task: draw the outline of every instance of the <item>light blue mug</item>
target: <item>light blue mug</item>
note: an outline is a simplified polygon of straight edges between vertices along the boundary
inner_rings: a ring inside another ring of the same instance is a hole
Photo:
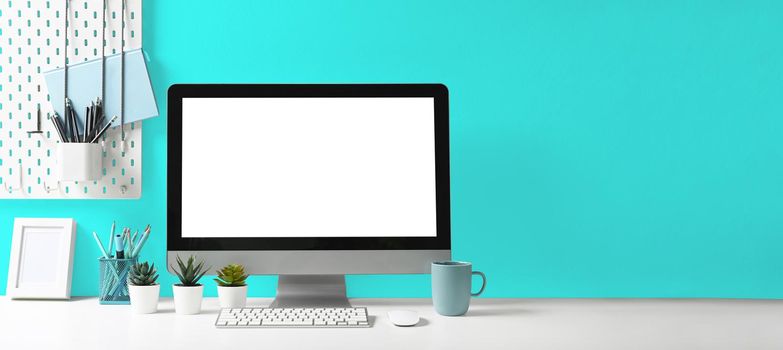
[[[433,303],[436,310],[439,314],[446,316],[459,316],[465,314],[468,310],[471,296],[477,296],[481,294],[486,286],[486,277],[483,272],[476,271],[472,271],[472,264],[468,262],[448,261],[440,261],[431,263],[432,293]],[[472,275],[480,275],[483,281],[480,290],[476,293],[471,293],[472,281]]]

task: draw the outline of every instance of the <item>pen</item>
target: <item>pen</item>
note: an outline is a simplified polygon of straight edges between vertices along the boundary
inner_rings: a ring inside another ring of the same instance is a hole
[[[84,107],[84,134],[82,134],[82,138],[81,142],[87,142],[87,135],[90,131],[90,107]]]
[[[90,130],[90,134],[91,136],[93,132],[94,134],[95,122],[97,115],[97,101],[93,102],[91,112]],[[92,136],[88,137],[91,138],[91,137]]]
[[[96,128],[100,126],[100,122],[104,119],[103,106],[102,108],[103,102],[100,96],[97,100],[96,107],[96,116],[99,117],[95,120],[94,127],[95,128]]]
[[[57,114],[55,113],[50,119],[52,122],[54,126],[56,132],[63,143],[65,142],[65,139],[62,131],[59,125],[59,120]]]
[[[74,128],[74,132],[73,136],[74,142],[79,142],[80,140],[80,133],[78,124],[78,120],[75,111],[72,106],[71,110],[72,124]]]
[[[63,119],[64,117],[64,127],[66,142],[72,142],[71,137],[72,130],[70,120],[70,114],[68,109],[69,103],[68,99],[66,97],[66,108],[64,112]]]
[[[96,112],[97,111],[96,106],[96,102],[98,101],[95,101],[91,102],[91,108],[90,121],[89,126],[90,132],[87,134],[86,139],[91,139],[91,135],[94,131],[94,122],[97,115]]]
[[[69,138],[69,142],[77,142],[77,136],[78,132],[76,130],[75,122],[75,118],[72,105],[70,99],[66,99],[66,108],[65,113],[66,123],[66,128],[68,128]]]
[[[94,107],[91,106],[95,103],[90,102],[92,103],[90,107],[86,107],[85,120],[85,129],[84,134],[82,140],[82,142],[86,142],[86,140],[90,132],[91,128],[92,111]]]
[[[69,103],[69,107],[66,111],[66,118],[68,122],[69,134],[69,142],[76,142],[75,137],[76,137],[76,133],[74,123],[73,112]]]
[[[122,234],[119,234],[115,235],[115,241],[116,251],[115,258],[118,259],[123,259],[125,258],[124,253],[124,247],[123,236]]]
[[[104,117],[102,109],[102,102],[100,98],[98,98],[96,104],[96,110],[95,117],[93,121],[93,131],[91,137],[92,138],[97,131],[97,128],[102,124]]]

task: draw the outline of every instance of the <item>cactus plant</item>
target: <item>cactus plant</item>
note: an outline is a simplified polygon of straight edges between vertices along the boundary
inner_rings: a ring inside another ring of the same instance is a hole
[[[245,274],[244,266],[237,264],[230,264],[217,271],[217,276],[214,280],[219,286],[226,287],[237,287],[246,285],[245,281],[248,276],[249,275]]]
[[[133,285],[140,286],[148,286],[155,285],[156,281],[159,276],[153,264],[149,265],[147,261],[142,263],[137,263],[131,266],[128,277],[128,281]]]
[[[185,264],[178,255],[176,259],[178,267],[170,266],[181,282],[179,285],[184,286],[199,286],[199,281],[209,269],[204,267],[204,262],[203,260],[194,265],[195,257],[191,255]]]

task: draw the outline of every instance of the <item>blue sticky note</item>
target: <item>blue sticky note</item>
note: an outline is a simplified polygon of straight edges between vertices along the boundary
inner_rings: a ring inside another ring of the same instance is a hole
[[[123,60],[119,54],[105,56],[105,84],[104,107],[106,119],[110,120],[116,114],[118,118],[113,125],[120,125],[121,81],[120,76],[124,68],[124,102],[123,106],[125,124],[157,116],[158,110],[142,50],[138,49],[126,52]],[[82,125],[85,117],[84,112],[87,106],[101,96],[101,60],[97,59],[78,63],[68,66],[68,89],[67,93]],[[43,73],[53,108],[60,116],[64,115],[64,101],[63,97],[64,83],[64,68],[60,68]]]

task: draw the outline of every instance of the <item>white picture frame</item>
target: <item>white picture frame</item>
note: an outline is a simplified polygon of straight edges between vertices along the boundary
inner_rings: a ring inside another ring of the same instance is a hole
[[[15,218],[11,249],[11,253],[6,294],[12,299],[69,299],[70,296],[76,226],[75,220],[68,218]]]

